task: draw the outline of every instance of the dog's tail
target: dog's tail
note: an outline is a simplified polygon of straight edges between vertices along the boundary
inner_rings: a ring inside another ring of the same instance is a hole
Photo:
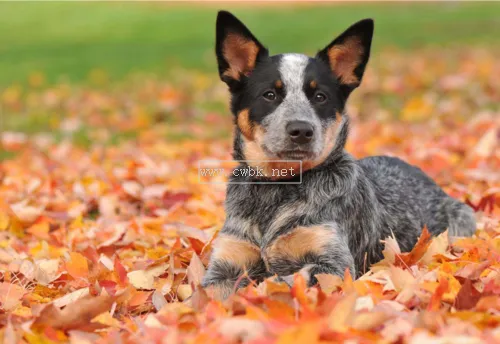
[[[455,199],[449,199],[446,204],[445,207],[448,218],[448,232],[450,236],[469,236],[473,234],[476,230],[476,222],[474,212],[472,208],[465,204]]]

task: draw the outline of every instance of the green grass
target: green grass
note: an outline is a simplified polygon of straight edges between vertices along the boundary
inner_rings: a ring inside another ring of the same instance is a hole
[[[0,9],[0,86],[15,83],[25,83],[30,74],[37,71],[42,72],[51,83],[63,78],[76,82],[87,81],[92,70],[104,70],[112,80],[120,80],[132,73],[143,72],[164,75],[177,66],[215,72],[215,63],[213,53],[215,16],[218,8],[214,5],[174,5],[166,3],[122,3],[2,2]],[[236,6],[220,4],[220,6],[231,10],[244,21],[264,44],[270,47],[272,53],[291,51],[311,53],[322,47],[353,22],[365,17],[373,17],[376,21],[376,36],[374,42],[374,49],[390,46],[401,48],[415,48],[424,45],[461,45],[478,44],[489,45],[497,43],[500,30],[500,3],[443,3],[365,4],[322,6],[303,6],[282,5],[249,7],[241,4]]]

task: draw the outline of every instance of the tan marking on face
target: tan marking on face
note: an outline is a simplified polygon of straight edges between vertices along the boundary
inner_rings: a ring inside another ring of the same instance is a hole
[[[315,160],[311,161],[312,160],[303,161],[303,171],[311,169],[323,163],[330,154],[334,147],[337,139],[338,131],[340,124],[342,118],[341,117],[340,113],[336,112],[336,121],[334,122],[326,129],[324,137],[325,146],[319,156]]]
[[[283,86],[283,84],[281,80],[277,80],[275,83],[275,87],[278,89],[281,89]]]
[[[261,146],[264,134],[264,129],[258,124],[253,125],[253,134],[251,140],[245,136],[243,138],[244,147],[243,148],[243,152],[246,160],[264,160],[268,159]]]
[[[343,84],[358,84],[360,81],[354,73],[355,69],[361,62],[361,58],[364,51],[360,39],[357,37],[349,37],[342,45],[335,45],[328,50],[329,61],[331,69],[338,77]]]
[[[281,259],[298,260],[305,256],[306,254],[311,253],[319,255],[324,254],[329,244],[331,244],[335,239],[336,232],[331,228],[327,228],[323,226],[312,226],[310,227],[297,227],[292,231],[279,237],[269,246],[264,250],[264,260],[273,259],[271,260]]]
[[[212,254],[212,259],[225,261],[243,269],[252,265],[259,261],[261,257],[260,254],[260,248],[249,242],[227,235],[220,235],[217,239],[214,246],[214,250]]]
[[[248,109],[244,109],[238,113],[237,120],[237,125],[240,130],[247,140],[252,140],[254,139],[253,134],[253,126],[249,118],[249,111]]]
[[[336,112],[336,118],[337,124],[338,122],[339,124],[342,119],[342,115],[338,112]]]
[[[259,51],[259,48],[255,42],[236,34],[229,34],[224,41],[222,51],[225,59],[229,65],[229,68],[222,75],[228,76],[236,80],[240,80],[240,74],[248,74],[255,66],[256,59]]]
[[[310,83],[310,87],[314,89],[317,87],[317,82],[314,80],[313,79]]]

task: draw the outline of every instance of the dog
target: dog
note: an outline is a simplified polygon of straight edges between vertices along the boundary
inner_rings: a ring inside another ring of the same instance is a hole
[[[274,176],[263,178],[275,182],[264,185],[251,182],[264,177],[231,175],[225,202],[226,220],[216,240],[202,286],[213,289],[217,298],[225,299],[236,289],[272,276],[286,280],[299,271],[307,273],[309,285],[317,284],[315,274],[324,273],[342,276],[348,268],[352,276],[361,276],[366,267],[382,258],[382,240],[393,235],[404,252],[412,249],[425,226],[433,236],[447,230],[454,236],[468,236],[474,233],[476,226],[473,209],[450,197],[420,169],[397,158],[377,156],[356,160],[343,149],[348,138],[349,116],[344,112],[347,99],[352,91],[360,85],[370,54],[374,23],[370,18],[355,23],[313,57],[292,53],[272,56],[243,23],[229,12],[219,11],[216,23],[216,54],[220,79],[228,85],[231,96],[230,108],[234,116],[234,160],[243,161],[242,167],[252,167],[268,173],[283,166],[275,160],[300,161],[302,169],[299,183],[280,183],[281,179],[297,180],[298,176],[281,178]]]

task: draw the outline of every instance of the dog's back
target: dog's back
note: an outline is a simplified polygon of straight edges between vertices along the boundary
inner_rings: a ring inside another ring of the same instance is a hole
[[[373,183],[377,199],[387,212],[391,222],[395,222],[390,226],[399,232],[394,234],[399,237],[407,237],[409,233],[405,232],[405,224],[400,222],[410,220],[419,228],[426,226],[432,234],[438,234],[448,229],[451,236],[464,236],[471,235],[475,230],[476,226],[473,211],[470,207],[449,196],[430,178],[419,168],[411,165],[397,158],[384,156],[375,156],[362,159],[358,161],[366,176]]]

